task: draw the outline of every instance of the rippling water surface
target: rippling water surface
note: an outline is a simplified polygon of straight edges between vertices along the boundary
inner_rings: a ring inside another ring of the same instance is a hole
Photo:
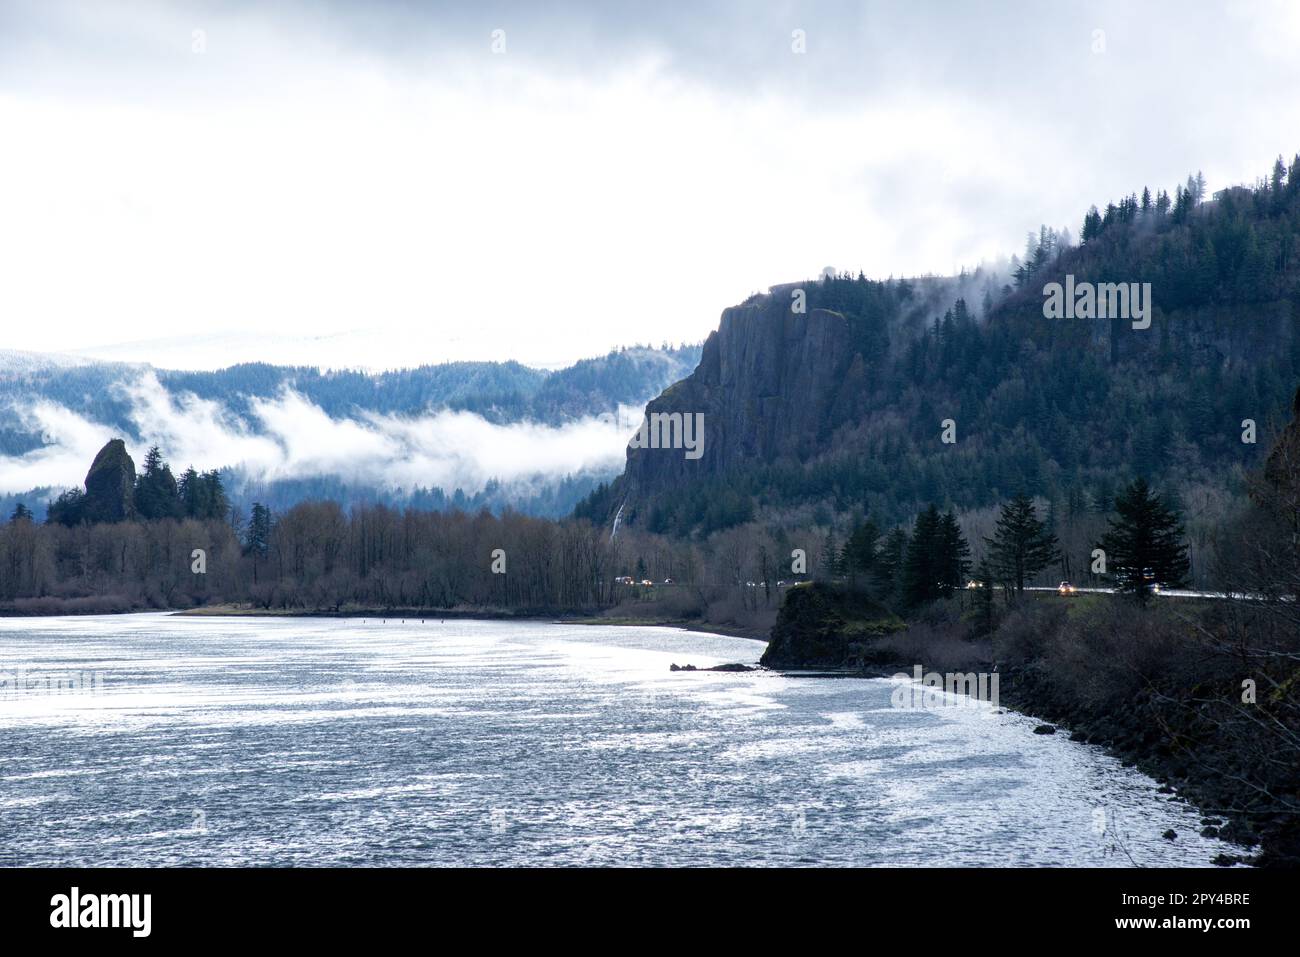
[[[1227,845],[1199,837],[1199,815],[1098,750],[1054,736],[1035,736],[1032,719],[984,708],[893,709],[887,680],[788,678],[769,673],[669,672],[669,663],[756,662],[761,643],[671,629],[438,620],[189,618],[152,614],[103,618],[0,619],[0,673],[23,672],[28,689],[0,688],[0,864],[71,865],[1205,865]],[[99,691],[51,692],[44,684],[68,674],[99,674]]]

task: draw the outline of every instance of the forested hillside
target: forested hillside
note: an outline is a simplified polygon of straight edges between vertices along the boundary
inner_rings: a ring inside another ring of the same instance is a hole
[[[706,342],[698,371],[651,403],[650,411],[704,413],[705,454],[694,461],[673,450],[630,448],[625,475],[581,505],[576,514],[607,522],[623,507],[622,522],[660,532],[703,535],[755,519],[827,523],[831,517],[863,509],[885,523],[907,520],[931,501],[971,511],[1023,491],[1075,512],[1109,508],[1119,487],[1141,474],[1185,497],[1214,493],[1239,497],[1242,468],[1255,466],[1285,414],[1300,371],[1300,167],[1300,157],[1289,168],[1280,161],[1267,179],[1208,196],[1196,176],[1169,194],[1145,189],[1085,215],[1078,246],[1046,229],[1032,238],[1012,280],[975,303],[964,297],[933,311],[923,332],[915,334],[906,318],[917,294],[908,281],[839,277],[783,286],[724,312],[719,330]],[[1078,282],[1151,283],[1151,327],[1139,330],[1126,320],[1044,318],[1044,286],[1070,275]],[[806,313],[793,308],[799,291],[806,295]]]

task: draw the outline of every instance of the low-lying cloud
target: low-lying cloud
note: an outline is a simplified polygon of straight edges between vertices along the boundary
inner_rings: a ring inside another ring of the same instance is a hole
[[[139,439],[123,436],[137,464],[150,446],[158,445],[177,474],[191,464],[200,470],[231,467],[257,482],[335,476],[348,482],[387,489],[426,487],[477,493],[493,478],[507,485],[549,480],[582,473],[615,473],[621,468],[627,443],[641,416],[641,409],[624,406],[617,416],[599,415],[555,426],[534,422],[495,424],[471,412],[444,410],[412,417],[361,411],[336,419],[289,387],[272,398],[250,399],[250,422],[235,416],[222,403],[187,393],[172,396],[151,371],[115,387],[129,403],[129,418]],[[43,486],[70,487],[80,484],[95,455],[108,439],[122,434],[119,428],[94,421],[53,401],[40,400],[13,409],[14,427],[41,434],[45,446],[22,455],[0,457],[0,493],[16,493]]]

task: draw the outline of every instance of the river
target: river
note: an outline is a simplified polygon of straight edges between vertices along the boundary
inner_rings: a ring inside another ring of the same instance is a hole
[[[783,677],[773,673],[670,672],[669,663],[757,662],[761,643],[676,629],[430,619],[216,618],[142,615],[0,620],[0,865],[340,865],[887,865],[1206,865],[1229,845],[1199,836],[1199,814],[1102,751],[1055,735],[1033,735],[1034,719],[982,705],[914,709],[891,706],[892,680]]]

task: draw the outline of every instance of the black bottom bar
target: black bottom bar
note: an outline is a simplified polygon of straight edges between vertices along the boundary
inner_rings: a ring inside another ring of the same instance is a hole
[[[1076,940],[1140,938],[1149,943],[1182,941],[1197,936],[1223,944],[1279,938],[1294,927],[1295,872],[1239,869],[1171,870],[589,870],[8,870],[0,871],[0,916],[6,941],[75,939],[78,944],[223,943],[396,942],[433,930],[477,934],[496,943],[502,936],[600,943],[690,931],[694,943],[712,935],[732,945],[749,936],[762,943],[773,926],[849,925],[865,933],[891,927],[950,941],[973,942],[994,931]],[[84,920],[110,922],[118,911],[117,927],[53,927],[50,918],[69,924],[74,886]],[[101,907],[102,895],[149,895],[148,936],[135,936],[143,928],[144,898],[117,898]]]

